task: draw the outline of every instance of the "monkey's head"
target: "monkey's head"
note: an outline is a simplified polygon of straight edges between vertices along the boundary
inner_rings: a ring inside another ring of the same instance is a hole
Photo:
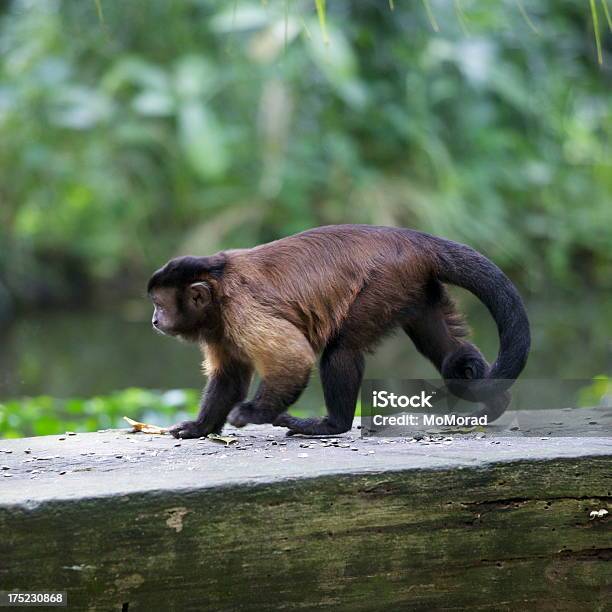
[[[155,330],[166,335],[174,336],[187,340],[195,341],[213,333],[220,326],[219,293],[219,286],[226,258],[223,253],[208,257],[196,257],[186,256],[173,259],[153,274],[148,283],[147,291],[154,305],[152,324]]]

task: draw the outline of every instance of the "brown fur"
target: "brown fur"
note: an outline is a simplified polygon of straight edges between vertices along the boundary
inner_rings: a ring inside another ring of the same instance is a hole
[[[372,329],[365,329],[355,341],[364,348],[370,348],[378,342],[381,315],[390,326],[411,300],[418,301],[427,275],[431,270],[431,257],[406,237],[386,231],[375,237],[357,228],[352,229],[331,227],[313,230],[247,250],[228,252],[223,284],[224,319],[229,337],[249,351],[267,350],[259,341],[262,335],[271,333],[284,346],[286,342],[285,330],[277,327],[280,320],[290,322],[307,340],[314,351],[319,352],[347,321],[356,316],[375,315],[378,319]]]
[[[467,249],[458,255],[462,270],[447,273],[466,276],[467,288],[476,283],[470,277],[472,266],[484,266],[483,261],[507,280],[490,262],[467,247],[408,230],[366,226],[331,226],[315,229],[250,249],[227,251],[208,258],[175,259],[155,274],[149,285],[152,294],[164,287],[176,288],[179,305],[183,289],[191,283],[202,282],[211,294],[205,294],[206,307],[195,310],[189,304],[183,307],[186,322],[176,324],[177,334],[200,343],[205,354],[205,368],[210,377],[228,368],[240,365],[242,375],[256,369],[263,382],[255,399],[232,413],[234,423],[241,425],[265,413],[270,420],[288,407],[297,397],[306,384],[317,354],[325,350],[333,356],[334,372],[348,367],[347,378],[355,378],[360,383],[362,372],[362,352],[372,351],[383,336],[400,325],[410,336],[419,350],[442,371],[446,359],[460,349],[468,352],[453,368],[465,368],[466,378],[486,376],[489,368],[475,348],[465,342],[467,327],[442,284],[452,249]]]

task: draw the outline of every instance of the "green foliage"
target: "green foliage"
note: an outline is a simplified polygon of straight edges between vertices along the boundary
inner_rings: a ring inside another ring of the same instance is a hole
[[[0,189],[0,302],[9,294],[30,302],[51,295],[63,299],[88,279],[97,285],[130,271],[141,276],[176,251],[210,252],[226,246],[245,246],[323,223],[362,222],[408,225],[471,243],[517,273],[537,293],[549,274],[560,287],[572,288],[580,277],[603,287],[612,278],[609,144],[611,126],[605,29],[599,26],[603,69],[598,66],[590,7],[580,0],[488,3],[474,1],[409,3],[293,2],[286,0],[221,3],[204,0],[29,2],[14,0],[0,12],[0,163],[4,176]]]
[[[66,431],[83,432],[109,428],[125,427],[124,416],[163,426],[187,418],[197,412],[199,393],[194,390],[173,390],[162,392],[133,388],[103,396],[94,397],[87,399],[74,398],[62,400],[47,396],[10,400],[0,404],[0,438],[7,438],[40,435],[60,434]]]
[[[0,5],[0,318],[12,304],[82,303],[95,286],[114,298],[141,288],[149,271],[178,252],[209,253],[225,247],[248,246],[323,223],[362,222],[410,226],[466,242],[488,254],[526,286],[545,312],[530,308],[538,338],[531,363],[553,365],[557,372],[606,370],[605,300],[595,300],[599,313],[582,314],[588,299],[550,310],[550,285],[581,296],[583,285],[602,293],[611,288],[612,258],[610,52],[610,16],[606,0],[552,0],[376,2],[285,0],[215,2],[211,0],[83,0],[79,2],[13,0]],[[162,393],[131,389],[108,396],[82,399],[25,398],[0,404],[0,436],[58,433],[119,426],[123,415],[168,423],[196,410],[196,391]],[[61,370],[62,385],[74,385],[68,350],[90,345],[82,367],[87,380],[107,365],[92,325],[71,317],[66,328],[52,322],[44,337],[59,350],[38,352],[27,334],[23,362],[7,360],[9,375],[24,384]],[[128,352],[130,380],[151,368]],[[587,339],[592,364],[578,352],[565,350]],[[107,336],[118,335],[114,323]],[[133,337],[125,327],[118,334]]]
[[[60,399],[48,396],[26,397],[8,400],[0,403],[0,439],[32,436],[61,434],[67,431],[80,432],[91,432],[100,429],[126,427],[124,416],[160,426],[167,426],[179,421],[194,418],[199,408],[200,392],[194,389],[176,389],[165,391],[159,391],[137,388],[129,388],[106,396],[97,396],[85,399],[81,398]],[[304,410],[294,406],[291,412],[297,416],[306,416]],[[360,415],[360,401],[355,414]]]
[[[601,375],[594,377],[592,384],[580,390],[578,401],[578,405],[582,407],[601,406],[608,406],[612,405],[612,377]]]

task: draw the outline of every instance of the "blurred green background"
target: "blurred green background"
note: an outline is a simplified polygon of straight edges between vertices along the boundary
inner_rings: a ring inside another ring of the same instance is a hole
[[[201,380],[198,350],[152,334],[144,289],[149,273],[175,254],[209,254],[225,247],[247,247],[317,225],[348,222],[409,226],[468,243],[498,263],[522,289],[533,325],[534,347],[525,377],[583,378],[612,374],[612,265],[611,66],[609,17],[605,0],[516,0],[344,1],[323,2],[288,0],[217,2],[206,0],[3,0],[0,11],[0,436],[113,426],[123,413],[167,423],[194,409]],[[404,335],[388,341],[368,364],[367,376],[435,376]],[[475,340],[492,359],[498,349],[495,329],[483,307],[467,294],[456,292],[473,326]],[[316,376],[295,411],[323,411],[318,382]]]

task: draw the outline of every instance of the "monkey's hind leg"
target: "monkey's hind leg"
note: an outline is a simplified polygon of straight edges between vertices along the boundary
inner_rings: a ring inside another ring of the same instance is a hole
[[[253,399],[249,401],[243,401],[235,405],[228,416],[228,422],[235,427],[241,428],[249,424],[264,424],[273,423],[283,409],[296,401],[306,385],[307,377],[303,379],[298,377],[292,384],[273,384],[262,380]]]
[[[273,425],[287,427],[289,431],[287,435],[299,434],[313,436],[341,434],[351,429],[356,407],[358,395],[364,372],[364,361],[363,354],[357,350],[345,348],[336,342],[328,345],[322,356],[320,364],[320,373],[328,415],[323,418],[298,418],[285,413],[280,415]]]
[[[437,282],[432,282],[427,289],[428,293],[428,307],[406,322],[403,327],[414,343],[418,351],[430,360],[445,380],[454,379],[476,379],[485,378],[489,370],[489,365],[477,347],[464,339],[469,333],[469,329],[443,285]],[[484,403],[483,407],[472,416],[487,415],[490,422],[498,418],[506,409],[510,401],[510,393],[506,391]]]

